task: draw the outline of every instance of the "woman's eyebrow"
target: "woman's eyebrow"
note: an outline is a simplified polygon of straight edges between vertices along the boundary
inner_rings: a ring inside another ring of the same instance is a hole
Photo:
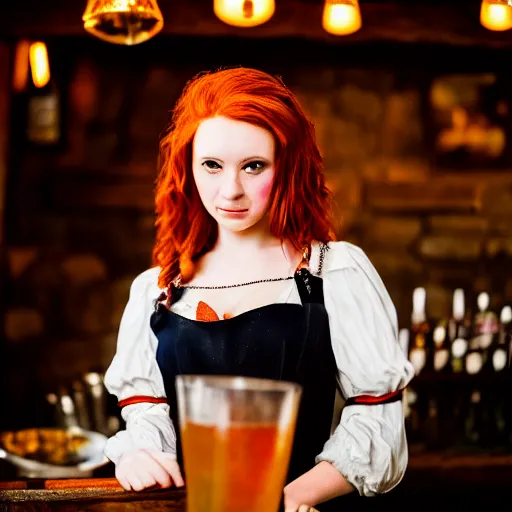
[[[268,161],[268,158],[260,156],[253,156],[242,159],[238,163],[238,165],[253,160],[259,160]],[[209,160],[209,159],[218,161],[219,162],[224,163],[223,160],[217,157],[207,156],[203,156],[199,158],[202,160]]]

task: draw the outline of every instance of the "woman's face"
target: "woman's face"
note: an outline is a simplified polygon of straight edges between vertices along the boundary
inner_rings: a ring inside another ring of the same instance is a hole
[[[265,227],[261,222],[268,209],[274,174],[274,155],[275,149],[273,135],[266,130],[251,124],[222,117],[215,117],[203,121],[198,128],[193,141],[193,174],[200,197],[207,211],[218,222],[219,226],[235,232],[240,232],[258,226]]]

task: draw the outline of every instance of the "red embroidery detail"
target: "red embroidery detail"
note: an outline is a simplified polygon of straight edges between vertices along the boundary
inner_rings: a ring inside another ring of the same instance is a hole
[[[377,404],[385,402],[398,395],[402,393],[402,390],[396,390],[398,391],[391,392],[380,396],[362,395],[354,397],[353,398],[354,403],[359,404]]]
[[[118,402],[118,407],[123,407],[134,404],[139,403],[151,403],[158,404],[162,403],[167,404],[167,399],[164,397],[156,397],[140,395],[136,395],[122,400]]]

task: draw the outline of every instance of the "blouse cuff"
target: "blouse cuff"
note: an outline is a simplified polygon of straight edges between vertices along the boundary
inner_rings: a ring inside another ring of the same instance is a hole
[[[408,454],[403,418],[402,403],[398,402],[381,405],[353,405],[343,410],[341,421],[335,432],[326,443],[323,450],[316,458],[316,462],[326,461],[331,463],[362,496],[373,496],[391,491],[402,480],[407,466]]]
[[[160,452],[165,452],[176,456],[176,436],[173,424],[169,416],[169,406],[165,404],[138,403],[124,407],[122,411],[123,418],[126,422],[126,430],[119,431],[116,435],[108,439],[104,450],[105,454],[113,463],[117,465],[121,457],[125,454],[135,450],[144,449]]]

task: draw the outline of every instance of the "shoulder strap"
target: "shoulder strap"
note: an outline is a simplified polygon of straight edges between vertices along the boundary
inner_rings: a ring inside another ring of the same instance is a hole
[[[302,304],[315,303],[324,304],[323,289],[323,282],[321,278],[310,273],[308,269],[303,268],[296,272],[294,277]]]

